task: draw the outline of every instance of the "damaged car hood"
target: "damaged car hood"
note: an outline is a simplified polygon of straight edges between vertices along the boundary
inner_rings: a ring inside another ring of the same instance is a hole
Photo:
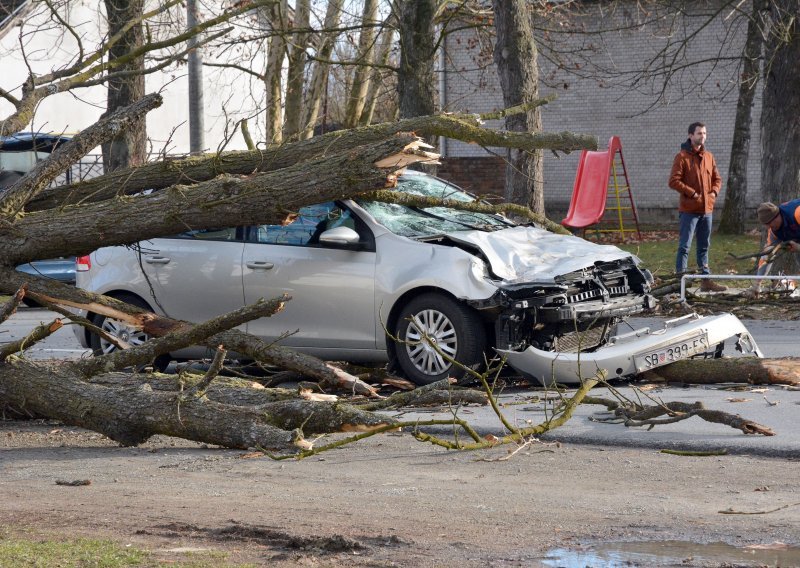
[[[492,232],[487,232],[478,230],[453,232],[447,233],[447,237],[455,242],[476,247],[482,252],[488,261],[493,273],[509,283],[524,282],[553,282],[555,277],[592,266],[598,262],[606,262],[634,256],[612,245],[599,245],[574,236],[560,235],[539,228],[527,226],[519,226]]]

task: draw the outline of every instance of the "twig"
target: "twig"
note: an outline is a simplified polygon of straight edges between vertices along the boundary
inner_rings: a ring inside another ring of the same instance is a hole
[[[763,511],[754,511],[750,512],[742,511],[738,511],[731,509],[723,510],[717,512],[721,514],[736,515],[756,515],[773,513],[784,509],[800,505],[800,501],[796,503],[788,504],[771,510]]]
[[[729,453],[725,449],[709,451],[686,451],[680,450],[662,449],[659,453],[684,456],[700,457],[719,456],[726,455]]]
[[[0,348],[0,362],[3,361],[11,355],[18,352],[23,351],[34,344],[44,339],[62,327],[63,323],[59,318],[47,324],[42,324],[36,327],[30,334],[23,338],[5,345]]]

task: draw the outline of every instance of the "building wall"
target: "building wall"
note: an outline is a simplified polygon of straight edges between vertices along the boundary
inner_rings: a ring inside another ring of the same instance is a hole
[[[592,65],[622,70],[639,68],[666,45],[667,24],[634,25],[654,15],[637,13],[637,2],[624,2],[621,8],[608,12],[609,2],[587,3],[589,12],[582,20],[588,30],[625,27],[624,31],[572,38],[569,43],[556,48],[579,48],[580,56],[566,63],[577,70],[595,76],[585,79],[558,69],[551,63],[553,53],[540,53],[541,95],[556,94],[557,99],[543,108],[543,123],[545,131],[570,131],[597,135],[599,149],[605,148],[611,135],[619,135],[635,201],[644,221],[657,221],[674,219],[678,195],[666,185],[673,158],[686,138],[688,125],[696,120],[706,123],[709,133],[707,148],[714,153],[723,181],[723,189],[717,210],[718,218],[724,201],[737,99],[737,62],[720,62],[692,67],[680,74],[659,101],[660,85],[642,84],[635,90],[620,84],[624,78],[595,72]],[[503,108],[502,93],[491,57],[492,38],[481,38],[471,29],[447,37],[446,44],[443,108],[448,111],[481,113]],[[746,34],[746,20],[726,17],[724,12],[688,44],[687,59],[722,59],[729,54],[739,54]],[[545,152],[545,203],[551,216],[568,209],[580,152],[557,156]],[[751,150],[748,166],[748,207],[760,202],[760,92],[754,105]],[[494,163],[507,152],[502,149],[486,149],[448,139],[443,149],[445,165],[440,175],[447,177],[448,161],[491,156]],[[696,2],[695,12],[676,22],[679,33],[691,34],[717,6],[715,2]],[[495,177],[466,177],[475,190],[503,194],[502,166]],[[460,164],[454,167],[453,182],[465,182],[460,173],[469,170]],[[489,126],[500,127],[495,120]]]

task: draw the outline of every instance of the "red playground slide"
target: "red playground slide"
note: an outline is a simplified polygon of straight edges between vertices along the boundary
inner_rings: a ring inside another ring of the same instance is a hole
[[[609,141],[608,149],[604,151],[582,151],[578,167],[569,210],[566,217],[561,224],[567,227],[578,228],[586,228],[599,222],[605,211],[610,174],[615,153],[621,150],[621,142],[617,136],[612,136]]]

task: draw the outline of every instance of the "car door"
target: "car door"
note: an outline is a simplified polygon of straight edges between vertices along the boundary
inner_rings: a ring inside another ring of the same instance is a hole
[[[280,343],[289,346],[306,348],[323,354],[327,349],[376,349],[376,312],[374,302],[375,255],[372,235],[367,227],[347,209],[332,202],[303,208],[292,222],[284,225],[263,225],[252,227],[243,254],[243,275],[245,302],[250,304],[260,298],[271,299],[287,292],[292,298],[281,313],[249,322],[247,331],[270,341],[286,336]],[[339,226],[348,226],[358,232],[362,240],[361,250],[341,246],[320,244],[319,235],[324,231]]]
[[[142,242],[140,263],[149,279],[156,298],[148,297],[144,298],[156,309],[160,309],[170,317],[198,323],[242,307],[244,303],[242,284],[242,261],[244,229],[229,228],[192,231],[170,238],[160,238]]]

